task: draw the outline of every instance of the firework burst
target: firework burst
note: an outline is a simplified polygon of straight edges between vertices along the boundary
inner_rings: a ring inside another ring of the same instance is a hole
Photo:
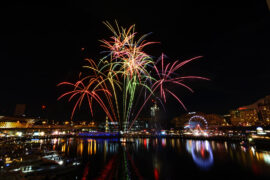
[[[161,55],[161,68],[159,69],[153,58],[144,51],[144,47],[158,43],[156,42],[149,42],[144,39],[149,35],[147,34],[143,35],[137,41],[136,39],[135,24],[126,29],[118,26],[116,21],[116,29],[109,22],[104,22],[104,23],[114,35],[108,40],[101,40],[102,45],[101,46],[105,48],[106,55],[100,59],[98,63],[91,59],[85,59],[89,64],[82,67],[89,69],[91,75],[85,76],[75,83],[65,82],[60,83],[59,85],[68,85],[74,88],[72,90],[61,95],[58,99],[70,95],[69,101],[76,97],[78,97],[73,109],[71,117],[73,117],[75,110],[82,105],[83,99],[87,99],[91,114],[93,116],[93,107],[92,103],[95,101],[99,104],[111,121],[118,121],[120,124],[124,122],[130,122],[129,130],[131,128],[134,122],[138,117],[145,105],[151,97],[156,97],[163,100],[164,103],[168,102],[166,96],[170,95],[178,101],[185,110],[186,108],[181,99],[169,88],[171,84],[182,86],[192,92],[194,91],[189,86],[185,84],[185,80],[194,79],[208,80],[210,79],[198,76],[181,76],[177,75],[177,71],[186,64],[196,59],[200,59],[200,56],[181,62],[179,61],[175,61],[170,63],[164,64],[164,54]],[[139,91],[145,90],[148,94],[140,107],[139,111],[135,112],[134,103],[135,97],[140,95]],[[136,114],[134,119],[131,114]]]

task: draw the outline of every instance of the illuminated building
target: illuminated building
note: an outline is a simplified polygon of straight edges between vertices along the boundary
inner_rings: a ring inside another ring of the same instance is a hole
[[[119,123],[117,122],[113,122],[109,121],[108,117],[106,116],[105,122],[103,122],[99,124],[99,128],[101,131],[110,132],[118,132],[119,130]],[[92,125],[94,128],[94,124],[89,124]]]
[[[233,110],[230,112],[231,116],[231,121],[232,125],[237,126],[248,126],[257,125],[259,122],[258,113],[256,109],[247,109],[242,107],[235,110]]]
[[[27,118],[10,117],[4,116],[0,116],[0,129],[5,128],[25,128],[30,127],[34,124],[36,120],[35,119]]]
[[[226,120],[223,116],[215,114],[207,114],[204,116],[208,123],[211,128],[211,126],[213,127],[224,126],[228,125],[228,124]]]
[[[225,118],[226,124],[226,125],[230,125],[231,123],[231,114],[226,114],[224,115],[223,116],[224,120]]]
[[[150,117],[140,117],[139,119],[138,117],[137,123],[137,127],[138,125],[140,129],[150,128],[149,127],[149,123],[150,123],[152,118]]]
[[[149,124],[151,129],[152,128],[153,128],[157,130],[158,129],[160,129],[160,126],[158,120],[158,116],[159,108],[156,103],[155,101],[154,104],[150,109],[151,119],[151,120]]]
[[[262,122],[263,125],[270,125],[270,107],[269,105],[261,104],[258,106],[259,113],[259,117]]]
[[[187,123],[189,119],[187,115],[188,114],[186,114],[176,117],[174,117],[171,122],[173,124],[174,128],[178,128],[176,129],[183,128],[185,124],[186,123]]]
[[[159,108],[155,102],[154,104],[151,108],[151,117],[155,117],[157,114],[159,110]]]
[[[130,130],[135,131],[144,130],[142,129],[148,128],[148,126],[147,122],[149,122],[149,118],[138,118],[138,119],[134,121],[133,125]],[[151,119],[150,120],[151,122]]]
[[[259,103],[257,103],[258,112],[259,118],[262,123],[262,125],[270,125],[270,96],[266,96],[266,97],[262,99]]]
[[[238,110],[231,110],[230,113],[230,120],[232,125],[234,126],[238,126],[239,125],[241,121],[240,120],[240,114]]]
[[[270,96],[266,96],[266,97],[260,99],[254,103],[250,105],[242,107],[240,107],[236,110],[232,110],[230,113],[231,117],[231,121],[232,125],[238,126],[239,125],[270,125]]]
[[[108,122],[109,124],[108,120],[108,116],[106,116],[105,130],[105,132],[108,132],[109,130],[109,125]]]

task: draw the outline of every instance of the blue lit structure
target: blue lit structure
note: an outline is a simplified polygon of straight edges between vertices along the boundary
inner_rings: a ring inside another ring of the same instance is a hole
[[[120,134],[117,132],[82,132],[77,134],[79,135],[77,136],[88,137],[108,137],[106,138],[111,137],[119,137]]]

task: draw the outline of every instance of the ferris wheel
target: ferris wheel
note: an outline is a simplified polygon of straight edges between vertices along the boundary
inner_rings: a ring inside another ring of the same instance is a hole
[[[208,124],[206,119],[203,116],[196,115],[192,116],[189,120],[189,124],[188,122],[189,128],[192,132],[196,134],[200,134],[205,133],[208,128]]]

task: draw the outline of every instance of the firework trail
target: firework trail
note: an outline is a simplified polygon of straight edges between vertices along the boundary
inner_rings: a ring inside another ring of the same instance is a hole
[[[59,100],[64,97],[70,95],[69,100],[67,101],[71,101],[75,96],[79,95],[79,97],[74,105],[72,113],[71,118],[73,118],[75,111],[78,106],[81,107],[84,98],[87,98],[88,103],[91,114],[93,117],[93,109],[92,104],[93,100],[97,101],[109,118],[113,121],[111,115],[102,99],[99,94],[100,92],[108,95],[111,96],[111,93],[106,89],[98,89],[90,90],[91,85],[95,85],[94,84],[99,82],[98,79],[93,77],[94,78],[90,78],[90,79],[87,86],[84,84],[82,80],[77,81],[75,84],[68,82],[63,82],[58,84],[58,86],[64,85],[68,85],[74,88],[73,89],[73,90],[67,92],[61,95],[58,99]]]

